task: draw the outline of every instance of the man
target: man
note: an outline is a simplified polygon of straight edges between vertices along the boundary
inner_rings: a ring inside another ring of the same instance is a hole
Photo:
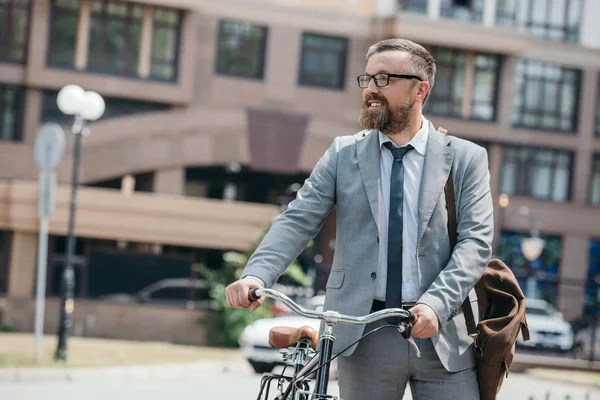
[[[472,339],[468,336],[461,305],[470,293],[476,302],[472,288],[480,278],[490,258],[493,232],[493,213],[486,151],[473,143],[439,133],[421,112],[434,84],[436,66],[432,56],[420,45],[404,39],[389,39],[377,43],[368,50],[365,74],[358,77],[359,87],[363,89],[360,122],[365,130],[353,136],[338,137],[320,160],[288,209],[278,217],[245,268],[241,279],[227,287],[227,300],[232,307],[259,307],[262,301],[250,303],[246,296],[250,288],[273,285],[285,269],[317,233],[331,208],[336,204],[336,247],[333,264],[327,284],[325,308],[352,315],[364,315],[383,308],[403,307],[411,310],[417,318],[412,332],[423,355],[416,359],[413,348],[393,329],[382,329],[348,350],[339,361],[339,383],[342,398],[346,400],[382,399],[402,399],[408,383],[414,399],[479,399]],[[444,187],[450,172],[453,178],[457,213],[458,242],[454,250],[450,248]],[[383,321],[370,326],[336,325],[334,353],[341,351],[368,331],[382,325]]]

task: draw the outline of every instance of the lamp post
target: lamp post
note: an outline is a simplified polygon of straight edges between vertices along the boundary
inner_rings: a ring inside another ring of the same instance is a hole
[[[528,207],[523,206],[519,210],[519,214],[529,218],[531,226],[531,232],[530,230],[531,237],[525,238],[521,240],[521,248],[523,255],[528,262],[528,272],[526,292],[526,296],[530,298],[537,298],[537,282],[534,274],[532,262],[539,258],[545,246],[545,241],[539,237],[539,222],[533,218],[531,211]]]
[[[104,100],[97,92],[87,91],[76,85],[67,85],[61,89],[57,97],[57,105],[62,113],[74,116],[71,132],[75,138],[73,153],[72,175],[71,186],[66,262],[63,273],[61,288],[61,302],[57,349],[55,353],[55,360],[66,360],[68,356],[67,345],[67,340],[71,323],[72,314],[74,309],[74,291],[75,279],[73,265],[75,249],[75,232],[74,234],[76,204],[82,141],[82,136],[86,136],[90,133],[88,122],[97,120],[104,114],[105,108]]]
[[[518,215],[528,218],[530,227],[530,237],[521,239],[521,251],[528,264],[528,271],[526,293],[527,297],[534,298],[537,296],[537,283],[533,272],[532,263],[539,258],[545,246],[545,241],[539,237],[539,233],[540,223],[533,216],[529,207],[523,206],[518,209]],[[503,193],[498,197],[500,234],[501,234],[507,210],[510,203],[510,199],[508,195]],[[494,254],[497,254],[498,247],[501,241],[497,239]]]

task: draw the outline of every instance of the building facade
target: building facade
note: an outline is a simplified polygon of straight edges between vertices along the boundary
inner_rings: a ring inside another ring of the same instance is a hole
[[[438,70],[435,86],[424,112],[436,126],[447,128],[450,133],[479,143],[488,149],[493,196],[508,195],[508,206],[502,207],[496,202],[495,252],[513,268],[525,287],[556,305],[572,321],[586,316],[598,300],[594,280],[600,272],[600,112],[600,28],[594,19],[600,8],[596,0],[326,0],[222,0],[218,2],[186,0],[12,0],[0,2],[0,192],[0,295],[10,298],[32,298],[35,274],[37,169],[32,156],[36,132],[44,121],[70,125],[56,106],[56,93],[70,82],[100,93],[106,100],[106,113],[84,140],[81,177],[83,186],[78,213],[78,297],[92,297],[116,290],[132,292],[153,279],[167,276],[174,259],[218,265],[223,251],[250,249],[254,238],[291,198],[335,136],[357,133],[361,100],[355,77],[364,71],[366,48],[378,40],[391,37],[406,37],[426,46],[436,58]],[[48,295],[58,294],[67,218],[72,138],[67,134],[67,150],[58,170],[57,208],[51,224]],[[325,222],[307,263],[317,263],[325,272],[335,249],[334,211]],[[546,243],[541,257],[531,264],[521,255],[520,240],[536,228]],[[129,254],[152,256],[162,272],[149,278],[146,270],[127,267]],[[115,288],[113,274],[126,274],[128,283]],[[108,272],[106,265],[124,265],[122,270]],[[177,276],[187,276],[189,268],[184,265]]]

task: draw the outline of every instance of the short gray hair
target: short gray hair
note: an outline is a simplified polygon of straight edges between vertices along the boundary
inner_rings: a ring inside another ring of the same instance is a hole
[[[430,86],[429,92],[426,94],[423,104],[427,101],[435,82],[436,67],[435,61],[431,54],[422,46],[410,40],[397,38],[383,40],[376,43],[369,48],[366,55],[367,61],[372,55],[387,51],[403,51],[409,53],[410,57],[406,67],[406,73],[418,76],[423,80],[428,82]]]

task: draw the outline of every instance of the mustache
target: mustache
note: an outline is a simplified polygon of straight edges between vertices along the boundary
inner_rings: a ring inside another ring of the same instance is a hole
[[[376,101],[382,103],[382,105],[386,105],[387,103],[385,99],[385,98],[377,96],[378,95],[370,95],[364,100],[364,104],[367,105],[369,101]]]

